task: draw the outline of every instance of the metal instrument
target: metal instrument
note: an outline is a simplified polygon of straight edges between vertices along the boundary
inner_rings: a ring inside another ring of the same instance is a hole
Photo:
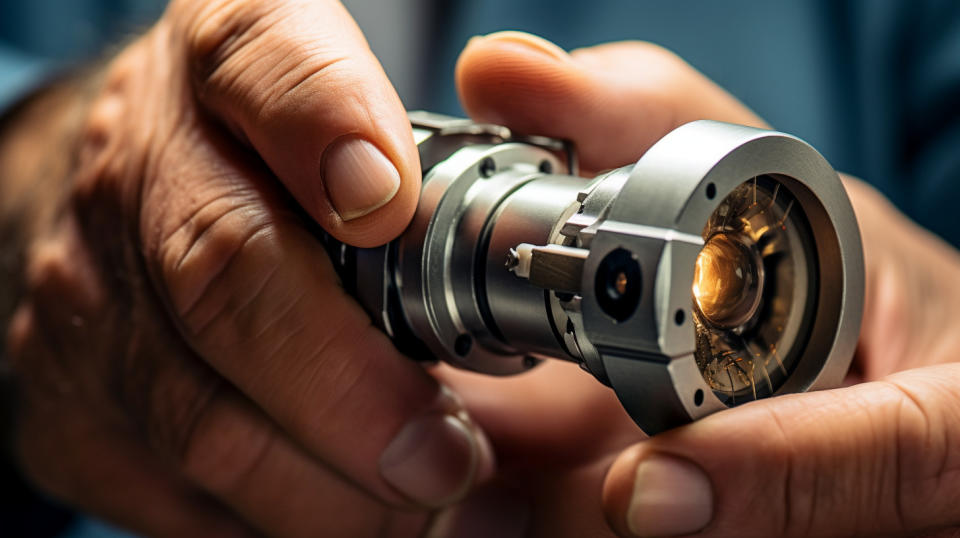
[[[780,394],[835,387],[842,381],[854,352],[861,320],[864,282],[860,237],[854,213],[839,177],[822,156],[804,142],[787,134],[709,121],[696,121],[670,132],[635,163],[589,179],[579,178],[574,151],[567,143],[549,138],[517,136],[507,128],[422,112],[410,113],[424,176],[420,205],[410,226],[398,239],[380,248],[358,249],[327,240],[345,284],[402,351],[415,358],[438,359],[469,370],[499,375],[524,372],[548,357],[573,361],[613,390],[638,425],[651,435],[735,405]]]

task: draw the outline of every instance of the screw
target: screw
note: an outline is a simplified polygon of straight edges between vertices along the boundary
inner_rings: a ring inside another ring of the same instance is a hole
[[[511,248],[508,253],[506,257],[506,261],[505,266],[508,270],[514,270],[519,264],[519,255],[515,249]]]

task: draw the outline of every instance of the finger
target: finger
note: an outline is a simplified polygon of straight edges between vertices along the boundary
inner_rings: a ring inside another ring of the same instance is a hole
[[[489,473],[493,464],[486,441],[453,398],[441,392],[436,382],[417,364],[400,355],[386,336],[371,325],[368,315],[342,289],[327,255],[283,206],[262,169],[211,131],[205,135],[212,145],[175,141],[160,168],[166,176],[154,183],[144,210],[147,259],[185,338],[197,353],[261,408],[310,453],[387,502],[438,506],[460,498],[474,481]]]
[[[698,532],[707,536],[839,535],[910,534],[960,523],[960,483],[956,479],[960,464],[960,363],[907,371],[876,382],[835,390],[788,396],[747,404],[651,439],[624,452],[609,471],[604,489],[604,502],[611,524],[624,536],[678,535]]]
[[[569,54],[542,38],[519,32],[502,32],[471,40],[459,58],[456,70],[456,80],[462,103],[469,115],[480,121],[503,124],[522,132],[547,135],[574,140],[586,169],[605,169],[634,162],[655,142],[674,128],[698,118],[761,126],[762,121],[735,99],[675,55],[653,44],[641,42],[620,42],[576,50]]]
[[[384,243],[404,229],[416,206],[420,182],[419,159],[406,113],[398,97],[355,23],[339,2],[332,0],[258,0],[196,3],[185,0],[174,4],[170,12],[185,38],[195,86],[200,100],[252,145],[306,211],[336,238],[358,246],[372,246]]]
[[[79,432],[88,443],[70,443],[68,452],[61,443],[38,454],[35,444],[31,444],[31,450],[22,452],[27,465],[31,475],[40,481],[41,487],[71,506],[143,535],[162,537],[250,537],[258,535],[252,528],[196,487],[179,478],[154,459],[151,453],[131,437],[103,428],[96,428],[78,420],[70,420],[68,427]]]
[[[397,518],[382,503],[307,454],[258,409],[191,354],[164,323],[136,323],[121,350],[104,346],[96,327],[121,325],[111,318],[113,308],[98,308],[96,287],[90,285],[83,255],[70,249],[76,241],[48,241],[32,251],[28,273],[32,284],[31,297],[41,308],[25,308],[17,317],[11,340],[19,379],[26,389],[21,445],[35,475],[45,478],[61,495],[98,513],[138,529],[146,527],[171,536],[178,527],[205,536],[205,530],[220,532],[218,513],[239,528],[241,524],[219,506],[226,507],[252,527],[270,536],[405,536],[388,532],[418,523]],[[128,488],[173,487],[187,497],[153,499],[151,490],[131,492],[111,487],[123,484]],[[139,307],[134,315],[142,317],[154,307],[135,283],[128,290]],[[122,353],[126,359],[98,369],[98,360]],[[103,398],[123,409],[121,415],[103,408]],[[180,513],[174,500],[194,506],[194,512]],[[91,417],[109,417],[110,424],[92,423]],[[150,470],[169,481],[155,485]],[[90,408],[79,403],[90,399],[89,393],[96,395]],[[67,352],[82,353],[80,360],[73,359]],[[135,502],[150,503],[147,508],[135,508]],[[91,487],[100,494],[83,497]],[[421,525],[426,516],[414,513]],[[194,521],[209,510],[206,520]],[[165,527],[155,522],[167,518]],[[60,454],[66,444],[72,450]],[[81,288],[93,293],[77,294]]]
[[[412,513],[405,519],[367,493],[309,455],[248,401],[230,388],[219,392],[204,405],[188,429],[179,431],[178,442],[164,448],[181,450],[175,456],[185,476],[217,498],[266,535],[286,537],[311,536],[350,537],[375,536],[414,536],[418,528],[426,523],[427,513]]]
[[[130,432],[123,432],[117,426],[91,420],[91,410],[73,401],[66,402],[58,394],[36,391],[40,378],[49,376],[49,372],[36,372],[36,366],[24,362],[51,362],[47,339],[39,340],[37,315],[32,305],[23,305],[17,312],[10,329],[11,357],[17,367],[20,384],[15,452],[24,472],[43,490],[74,507],[111,521],[125,528],[151,536],[166,537],[200,537],[253,536],[252,530],[202,491],[172,472]]]

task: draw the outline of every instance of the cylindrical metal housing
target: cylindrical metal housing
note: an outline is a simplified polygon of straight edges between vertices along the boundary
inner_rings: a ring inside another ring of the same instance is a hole
[[[853,355],[862,310],[863,266],[859,234],[853,212],[837,174],[816,151],[798,139],[779,133],[713,122],[693,122],[669,134],[635,163],[590,180],[579,178],[570,146],[542,137],[518,137],[505,128],[424,113],[410,113],[425,175],[420,204],[410,227],[393,243],[376,249],[355,249],[327,240],[345,284],[401,349],[413,358],[442,360],[478,372],[509,375],[533,367],[545,356],[575,361],[614,390],[637,424],[652,434],[751,399],[839,385]]]

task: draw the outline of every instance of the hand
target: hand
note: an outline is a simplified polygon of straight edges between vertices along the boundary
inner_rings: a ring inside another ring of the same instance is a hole
[[[7,190],[30,185],[30,172],[48,160],[63,161],[63,182],[34,200],[37,218],[29,223],[26,290],[10,327],[7,346],[17,391],[15,449],[28,475],[55,497],[145,534],[175,536],[263,533],[280,536],[405,536],[419,533],[432,509],[454,501],[493,469],[488,444],[457,401],[417,364],[401,356],[340,287],[330,261],[312,232],[316,223],[341,240],[364,247],[384,243],[402,230],[416,207],[420,181],[418,156],[404,109],[356,26],[338,1],[187,1],[174,1],[158,24],[109,64],[89,101],[61,89],[55,102],[36,102],[9,126],[0,157]],[[43,122],[79,118],[75,134],[51,148]]]
[[[451,536],[513,535],[548,536],[600,536],[612,534],[603,519],[621,536],[683,535],[732,536],[914,534],[941,529],[955,533],[960,519],[960,364],[955,363],[960,334],[955,327],[960,311],[960,258],[956,251],[906,219],[869,186],[852,179],[846,180],[862,230],[867,268],[866,314],[853,374],[864,383],[843,388],[753,402],[646,440],[628,420],[610,392],[569,364],[540,368],[513,380],[489,380],[443,368],[437,375],[458,389],[498,450],[498,482],[438,519]],[[675,56],[647,43],[616,43],[566,53],[548,42],[524,34],[506,33],[476,39],[469,44],[458,64],[458,84],[466,108],[475,119],[574,140],[588,169],[605,169],[629,163],[670,130],[689,121],[704,118],[763,126],[761,119]]]

